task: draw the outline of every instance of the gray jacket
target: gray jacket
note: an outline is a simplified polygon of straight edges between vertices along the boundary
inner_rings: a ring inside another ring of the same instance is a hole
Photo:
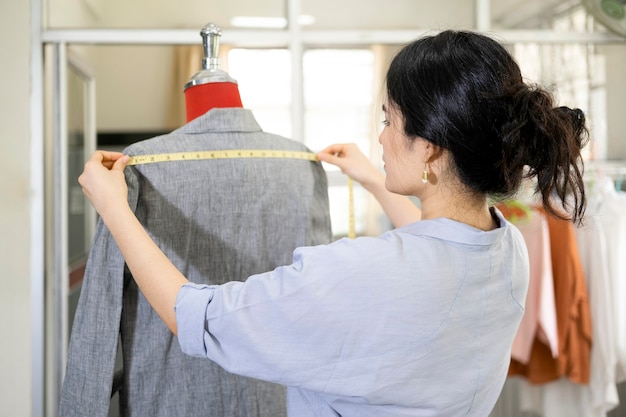
[[[167,162],[132,166],[126,169],[129,204],[152,238],[191,282],[218,284],[247,277],[291,262],[293,250],[297,247],[331,242],[331,236],[326,175],[319,162],[291,159],[232,159]],[[109,408],[118,338],[121,342],[123,361],[123,381],[120,393],[121,415],[150,417],[237,416],[275,417],[286,415],[284,387],[230,374],[209,360],[194,358],[183,354],[177,342],[141,294],[125,266],[124,261],[107,228],[100,221],[89,257],[70,340],[67,370],[61,393],[59,416],[105,417]],[[309,151],[302,143],[262,131],[249,109],[214,109],[169,134],[133,144],[125,150],[125,154],[134,155],[226,149],[267,149]]]

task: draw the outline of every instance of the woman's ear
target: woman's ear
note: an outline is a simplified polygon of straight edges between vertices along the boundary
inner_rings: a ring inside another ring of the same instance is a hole
[[[443,148],[425,140],[424,158],[424,162],[430,164],[438,160],[443,154]]]

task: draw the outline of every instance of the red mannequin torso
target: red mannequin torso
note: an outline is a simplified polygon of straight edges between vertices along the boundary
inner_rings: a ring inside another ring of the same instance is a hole
[[[208,83],[195,85],[190,87],[185,90],[186,118],[188,122],[204,114],[213,108],[222,108],[243,107],[237,84],[232,82],[210,82]]]

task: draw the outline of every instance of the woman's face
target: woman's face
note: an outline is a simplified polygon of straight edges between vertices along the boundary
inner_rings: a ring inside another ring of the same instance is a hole
[[[404,120],[399,110],[394,106],[388,103],[382,107],[385,117],[383,130],[379,136],[379,141],[383,148],[383,159],[386,176],[386,187],[389,191],[405,195],[417,195],[423,187],[421,179],[425,166],[424,150],[427,142],[419,137],[412,141],[404,134]]]

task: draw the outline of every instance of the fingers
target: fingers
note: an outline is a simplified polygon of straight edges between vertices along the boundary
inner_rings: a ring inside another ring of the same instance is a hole
[[[112,168],[110,169],[118,171],[123,171],[124,169],[127,165],[130,159],[130,157],[126,155],[123,155],[117,159],[114,163]]]
[[[320,161],[336,164],[336,159],[338,159],[338,158],[334,152],[328,152],[328,154],[325,150],[318,153],[317,156]]]
[[[318,159],[323,162],[325,162],[336,166],[343,169],[343,165],[345,165],[346,161],[346,159],[336,153],[319,153],[318,155]]]
[[[123,171],[131,158],[118,152],[100,151],[96,151],[91,156],[86,163],[82,174],[79,176],[78,181],[82,188],[83,192],[87,197],[98,213],[104,217],[106,212],[111,212],[127,202],[125,178]]]
[[[92,154],[87,163],[96,163],[104,166],[111,169],[115,163],[117,161],[125,155],[119,152],[98,150]]]
[[[86,188],[93,182],[94,175],[102,175],[97,173],[101,171],[105,168],[107,170],[112,170],[123,171],[127,164],[130,158],[119,152],[103,151],[98,150],[94,152],[85,164],[83,172],[78,178],[79,184],[83,187],[83,191],[88,195]]]
[[[320,153],[325,154],[330,154],[332,155],[337,154],[342,152],[346,145],[347,144],[332,144],[327,147],[320,152]]]
[[[353,148],[357,148],[355,144],[334,144],[327,147],[318,153],[318,158],[322,161],[337,165],[342,163],[341,159],[347,157],[351,152]]]

